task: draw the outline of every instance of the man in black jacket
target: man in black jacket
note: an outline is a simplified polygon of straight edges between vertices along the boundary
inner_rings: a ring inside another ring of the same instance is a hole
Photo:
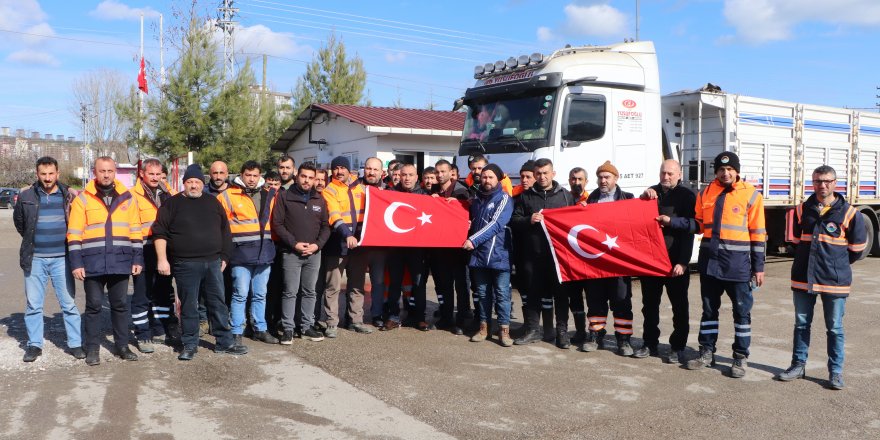
[[[171,198],[159,208],[157,219],[152,229],[155,248],[157,253],[157,272],[163,275],[169,275],[173,272],[181,303],[181,320],[183,349],[178,360],[192,360],[196,354],[199,340],[199,315],[197,307],[200,286],[205,285],[205,300],[213,334],[217,338],[214,351],[238,355],[246,354],[248,350],[246,346],[234,343],[230,326],[229,312],[223,297],[223,279],[222,272],[227,266],[232,253],[231,233],[225,211],[215,197],[204,194],[204,176],[199,165],[191,164],[183,175],[184,191]]]
[[[279,194],[272,220],[272,229],[278,239],[283,260],[283,275],[284,285],[281,301],[283,333],[280,339],[282,345],[292,345],[295,315],[299,315],[299,324],[303,337],[317,342],[324,339],[324,335],[314,328],[315,316],[316,287],[321,261],[320,249],[326,244],[330,234],[328,210],[323,197],[312,189],[312,182],[316,174],[316,169],[311,162],[300,164],[294,185]],[[299,313],[296,313],[296,297],[300,292]]]
[[[640,198],[657,200],[659,215],[657,220],[663,228],[663,234],[669,258],[673,266],[671,273],[666,277],[641,277],[643,323],[643,346],[634,352],[634,357],[640,358],[657,355],[660,334],[659,323],[659,307],[665,285],[673,313],[673,331],[669,339],[670,346],[669,363],[677,364],[684,359],[682,354],[685,347],[689,331],[688,292],[689,282],[688,265],[691,259],[696,224],[694,219],[696,196],[694,192],[680,184],[682,174],[681,165],[675,160],[670,159],[663,162],[660,172],[660,183],[645,190]]]
[[[609,303],[614,317],[614,325],[618,348],[616,353],[623,356],[630,356],[634,354],[629,340],[633,332],[632,327],[633,318],[631,297],[632,293],[630,277],[610,277],[587,280],[587,315],[590,325],[590,332],[582,350],[588,352],[604,347],[604,339]],[[606,160],[596,171],[598,188],[591,193],[587,199],[587,204],[612,202],[634,198],[632,194],[621,190],[617,183],[619,173],[615,166]]]
[[[543,330],[539,324],[542,310],[553,310],[554,300],[556,304],[556,332],[555,339],[557,347],[564,349],[571,347],[568,335],[568,291],[558,282],[551,250],[541,223],[544,209],[560,208],[574,205],[575,201],[571,193],[554,180],[556,174],[551,160],[544,158],[535,161],[534,168],[535,184],[523,193],[515,200],[514,212],[510,224],[517,237],[516,242],[520,247],[520,253],[529,257],[521,259],[521,275],[532,297],[527,302],[525,313],[526,332],[513,342],[518,345],[533,343],[543,338]]]

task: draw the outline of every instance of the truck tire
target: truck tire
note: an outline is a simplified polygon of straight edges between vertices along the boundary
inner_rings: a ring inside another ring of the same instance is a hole
[[[874,248],[878,246],[875,242],[875,232],[874,225],[869,216],[862,212],[860,214],[862,217],[865,225],[866,235],[866,247],[859,258],[859,260],[866,258],[869,254],[878,255],[874,252]]]

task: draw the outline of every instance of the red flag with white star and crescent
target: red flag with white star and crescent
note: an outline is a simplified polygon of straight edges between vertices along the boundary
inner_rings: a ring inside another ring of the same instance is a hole
[[[359,245],[363,246],[424,247],[461,247],[467,238],[469,223],[469,214],[462,202],[424,195],[382,190],[368,187],[365,210],[364,225]]]
[[[542,225],[550,243],[560,282],[621,276],[668,276],[671,271],[671,265],[660,226],[654,219],[658,216],[657,201],[632,199],[613,202],[544,210]]]

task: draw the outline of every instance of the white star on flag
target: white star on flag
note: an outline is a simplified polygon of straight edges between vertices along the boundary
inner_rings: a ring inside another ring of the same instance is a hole
[[[416,219],[421,221],[421,225],[423,226],[427,223],[432,223],[431,220],[432,215],[430,215],[424,212],[422,212],[422,215]]]
[[[607,234],[606,235],[606,240],[601,243],[604,244],[608,246],[610,252],[614,247],[620,247],[616,242],[616,241],[618,237],[612,237]]]

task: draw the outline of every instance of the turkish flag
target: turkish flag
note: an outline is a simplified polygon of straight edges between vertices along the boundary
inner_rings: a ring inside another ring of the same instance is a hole
[[[148,93],[148,88],[145,70],[145,61],[143,56],[140,61],[140,68],[139,73],[137,78],[138,84],[138,88],[145,93]]]
[[[544,210],[542,224],[551,246],[560,282],[621,276],[668,276],[672,270],[660,227],[655,219],[658,215],[657,202],[652,200],[631,199],[613,202]]]
[[[460,201],[437,198],[431,196],[382,190],[367,187],[367,192],[364,223],[360,245],[365,246],[424,247],[461,247],[466,240],[469,226],[469,213]]]

